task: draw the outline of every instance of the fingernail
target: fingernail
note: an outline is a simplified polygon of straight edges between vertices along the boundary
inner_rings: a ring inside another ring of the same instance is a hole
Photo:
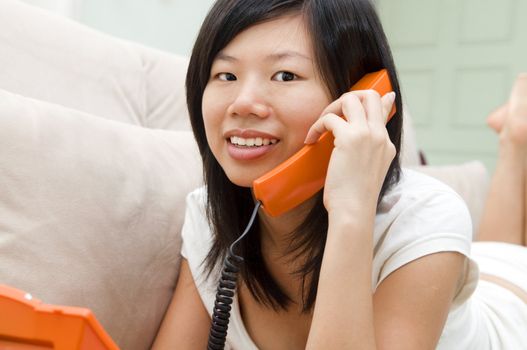
[[[393,103],[395,101],[396,97],[396,93],[393,91],[389,93],[388,94],[387,98],[389,103]]]
[[[304,144],[308,144],[312,143],[311,138],[313,137],[310,137],[310,133],[309,132],[307,136],[306,134],[306,137],[304,141]]]

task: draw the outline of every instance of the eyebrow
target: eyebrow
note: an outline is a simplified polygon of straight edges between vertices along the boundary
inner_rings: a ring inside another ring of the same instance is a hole
[[[312,58],[309,57],[305,55],[295,51],[286,50],[269,55],[264,59],[267,61],[278,61],[289,58],[293,58],[297,57],[305,59],[312,61]],[[236,57],[228,55],[222,52],[219,52],[216,58],[218,60],[222,60],[231,62],[235,62],[239,60]]]

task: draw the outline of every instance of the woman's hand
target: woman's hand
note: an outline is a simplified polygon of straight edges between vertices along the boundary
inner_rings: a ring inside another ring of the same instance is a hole
[[[390,165],[396,154],[396,150],[389,137],[385,125],[395,99],[395,93],[389,93],[382,97],[374,90],[360,90],[346,93],[327,107],[323,112],[321,118],[316,121],[310,129],[305,140],[306,144],[314,143],[326,131],[331,131],[335,138],[335,147],[332,153],[327,174],[324,191],[324,204],[329,213],[342,209],[349,212],[363,211],[366,207],[375,210],[380,191]]]

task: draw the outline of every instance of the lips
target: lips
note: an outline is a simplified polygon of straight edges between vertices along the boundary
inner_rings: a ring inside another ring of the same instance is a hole
[[[236,160],[244,160],[242,161],[253,160],[259,158],[269,153],[276,146],[274,145],[263,146],[255,147],[237,146],[230,143],[228,145],[228,152],[230,156]]]
[[[247,139],[250,138],[260,138],[275,139],[279,140],[280,139],[276,136],[269,133],[264,132],[256,130],[248,129],[231,129],[224,134],[224,137],[227,138],[234,136]]]
[[[279,142],[279,139],[275,136],[271,134],[254,130],[247,130],[235,129],[225,133],[226,141],[228,145],[227,149],[230,156],[234,159],[244,161],[257,159],[263,157],[274,149]]]

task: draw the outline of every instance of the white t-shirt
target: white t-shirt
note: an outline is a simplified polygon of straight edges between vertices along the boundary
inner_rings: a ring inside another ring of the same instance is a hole
[[[449,251],[458,252],[468,257],[471,249],[472,229],[470,215],[465,204],[458,194],[444,184],[428,176],[409,169],[403,169],[400,182],[386,193],[380,204],[375,220],[374,232],[372,286],[373,291],[392,272],[407,263],[431,253]],[[467,259],[465,284],[454,300],[437,349],[455,349],[480,350],[491,349],[492,335],[488,328],[493,326],[492,321],[485,312],[482,301],[469,299],[474,292],[478,281],[478,265],[471,259]],[[185,221],[182,233],[182,255],[187,259],[199,293],[208,312],[212,315],[219,273],[215,271],[208,280],[202,264],[212,244],[212,234],[205,216],[206,189],[202,187],[188,195]],[[251,350],[257,348],[250,338],[243,324],[237,299],[235,298],[230,320],[226,348],[238,350]],[[505,346],[501,349],[517,349]]]

